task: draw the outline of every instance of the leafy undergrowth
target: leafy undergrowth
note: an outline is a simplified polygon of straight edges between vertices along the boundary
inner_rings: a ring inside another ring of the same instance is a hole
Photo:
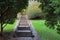
[[[45,20],[32,20],[32,24],[37,32],[40,38],[42,38],[44,40],[60,40],[60,35],[55,31],[57,30],[51,29],[50,29],[47,27],[46,26],[44,23],[45,23]]]

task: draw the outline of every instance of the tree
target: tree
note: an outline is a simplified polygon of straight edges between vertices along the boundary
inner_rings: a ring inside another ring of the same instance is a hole
[[[56,25],[57,27],[57,29],[60,33],[60,0],[40,0],[40,1],[42,4],[42,9],[45,14],[46,21],[46,25],[49,27],[54,29]]]
[[[31,1],[28,7],[28,15],[29,19],[41,19],[42,17],[41,9],[39,9],[39,7],[40,3],[36,1]]]
[[[6,27],[2,25],[9,23],[13,23],[15,19],[17,16],[17,12],[20,12],[24,7],[25,9],[28,4],[28,0],[0,0],[0,17],[1,29],[1,35],[3,32],[3,28]]]

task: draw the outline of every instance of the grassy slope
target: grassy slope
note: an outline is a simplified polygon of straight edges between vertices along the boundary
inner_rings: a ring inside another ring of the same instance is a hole
[[[13,31],[16,24],[16,20],[13,24],[7,24],[4,29],[4,33],[5,32]]]
[[[46,26],[44,23],[46,22],[43,20],[32,20],[32,23],[34,27],[38,33],[40,37],[41,38],[45,40],[60,40],[60,35],[56,33],[56,30],[50,29],[47,27]]]

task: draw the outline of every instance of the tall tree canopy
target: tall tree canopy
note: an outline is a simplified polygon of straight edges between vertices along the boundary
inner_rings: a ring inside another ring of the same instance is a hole
[[[9,23],[13,23],[15,19],[17,16],[17,12],[20,12],[24,7],[25,9],[28,4],[28,0],[0,0],[0,20],[1,28],[1,32],[2,32],[4,27],[2,26],[5,24]]]
[[[46,21],[46,25],[49,27],[55,29],[53,28],[57,27],[57,29],[59,32],[60,34],[60,0],[41,0],[39,1],[43,4],[41,4],[42,8],[43,13],[44,12],[46,19],[45,17]]]

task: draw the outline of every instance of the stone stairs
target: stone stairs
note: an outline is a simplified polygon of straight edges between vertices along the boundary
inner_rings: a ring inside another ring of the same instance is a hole
[[[13,35],[10,40],[39,40],[38,36],[33,27],[31,26],[33,25],[29,25],[32,23],[28,23],[28,20],[25,15],[21,15],[20,20],[17,26],[15,27],[18,27],[14,29],[16,29],[13,34]]]
[[[32,34],[30,30],[17,30],[17,32],[16,32],[18,37],[32,37]]]
[[[32,32],[30,28],[30,26],[26,17],[25,16],[21,16],[19,24],[15,33],[16,36],[19,37],[33,37]]]

